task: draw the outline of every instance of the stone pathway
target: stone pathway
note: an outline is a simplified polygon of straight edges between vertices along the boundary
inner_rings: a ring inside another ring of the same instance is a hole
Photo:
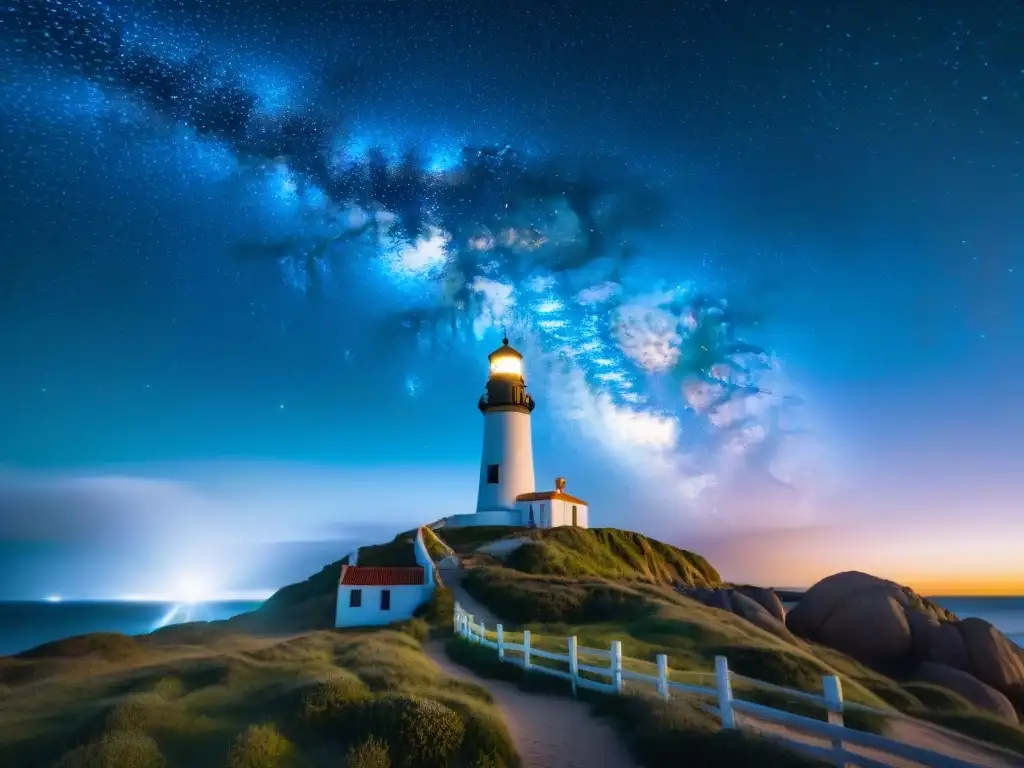
[[[512,740],[523,762],[523,768],[639,768],[610,724],[590,716],[587,704],[564,698],[523,692],[511,683],[481,677],[452,661],[445,652],[443,642],[433,641],[424,645],[427,654],[445,674],[477,683],[490,692],[509,729]]]

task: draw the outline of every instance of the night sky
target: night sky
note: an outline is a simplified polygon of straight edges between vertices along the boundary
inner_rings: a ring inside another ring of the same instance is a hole
[[[0,0],[0,598],[175,593],[200,584],[212,594],[275,588],[345,554],[345,547],[474,507],[482,423],[475,404],[503,330],[527,357],[539,485],[565,474],[569,491],[591,501],[591,524],[633,528],[705,553],[730,579],[795,586],[852,566],[932,591],[1024,590],[1024,406],[1024,262],[1024,12],[1018,3],[808,2],[713,1],[670,10],[657,3],[255,0],[251,2]]]

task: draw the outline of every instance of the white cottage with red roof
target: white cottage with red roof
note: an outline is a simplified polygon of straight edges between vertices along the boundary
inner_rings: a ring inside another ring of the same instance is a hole
[[[483,443],[478,488],[477,511],[473,513],[448,516],[443,524],[450,527],[503,525],[548,528],[562,526],[588,527],[588,503],[565,492],[566,478],[556,477],[554,491],[536,491],[532,447],[531,414],[537,404],[526,388],[522,354],[510,346],[506,337],[501,347],[489,355],[489,372],[485,393],[478,402],[478,407],[484,418]]]
[[[338,588],[335,627],[379,626],[412,618],[415,610],[431,596],[436,587],[435,567],[426,549],[421,529],[416,535],[413,544],[417,565],[412,567],[378,567],[357,565],[358,551],[350,558],[351,564],[342,566]]]

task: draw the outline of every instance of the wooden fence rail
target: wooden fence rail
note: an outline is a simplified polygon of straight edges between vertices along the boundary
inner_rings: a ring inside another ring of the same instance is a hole
[[[742,716],[762,723],[777,724],[827,742],[831,746],[817,746],[773,733],[766,734],[784,740],[790,747],[840,766],[855,766],[859,768],[889,768],[895,763],[879,761],[878,757],[891,757],[903,766],[907,761],[931,768],[978,768],[978,764],[844,726],[844,710],[867,712],[888,718],[901,716],[893,711],[885,711],[844,701],[839,677],[833,675],[823,676],[822,695],[785,688],[732,673],[724,656],[715,657],[714,687],[678,681],[671,677],[696,678],[708,677],[707,673],[669,669],[667,655],[659,654],[656,659],[657,674],[652,675],[625,668],[624,661],[642,664],[641,660],[623,658],[621,641],[612,641],[608,649],[591,648],[578,645],[576,637],[567,638],[567,654],[535,648],[529,629],[522,632],[523,643],[507,642],[502,624],[492,630],[477,622],[456,603],[454,614],[454,628],[457,635],[472,643],[495,649],[500,660],[520,665],[523,669],[568,680],[574,694],[581,688],[612,694],[621,694],[635,683],[644,684],[662,698],[669,699],[674,692],[710,699],[700,707],[717,717],[724,729],[742,727]],[[733,698],[733,682],[772,691],[822,707],[825,718],[821,720]],[[534,663],[537,658],[564,664],[567,670]],[[873,758],[852,750],[856,748],[873,751]],[[604,663],[590,663],[599,659]]]

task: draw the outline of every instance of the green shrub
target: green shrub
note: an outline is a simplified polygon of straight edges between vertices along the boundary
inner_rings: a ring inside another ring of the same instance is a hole
[[[294,755],[294,748],[290,741],[280,734],[273,724],[251,725],[244,733],[240,734],[229,750],[227,761],[229,768],[278,768],[289,764]]]
[[[336,676],[328,680],[315,683],[301,694],[300,712],[302,720],[309,724],[334,726],[341,719],[352,715],[370,696],[368,688],[356,676]]]
[[[170,702],[184,695],[187,691],[186,685],[179,677],[168,676],[159,679],[153,686],[151,692]]]
[[[427,622],[419,618],[415,618],[397,623],[391,626],[392,629],[406,634],[420,642],[424,642],[430,637],[431,629]]]
[[[155,741],[150,737],[140,733],[119,732],[106,735],[97,740],[69,751],[57,761],[55,768],[164,768],[166,763]]]
[[[463,740],[465,729],[462,719],[450,708],[434,700],[408,695],[387,695],[373,700],[360,719],[365,732],[383,739],[389,746],[391,755],[396,756],[396,768],[444,768],[449,758],[457,751]]]
[[[461,760],[455,763],[486,768],[503,768],[519,765],[519,760],[506,725],[499,715],[469,704],[464,697],[444,701],[451,708],[458,713],[464,724],[464,734],[458,755]]]
[[[440,586],[435,589],[430,598],[416,609],[414,616],[423,620],[436,630],[440,630],[447,633],[452,632],[455,599],[451,590],[445,587]]]
[[[111,731],[146,732],[167,719],[167,714],[170,707],[166,699],[154,692],[132,694],[125,697],[111,707],[106,716],[106,728]]]
[[[391,762],[387,745],[382,741],[376,738],[371,737],[350,747],[346,755],[345,768],[391,768]]]

